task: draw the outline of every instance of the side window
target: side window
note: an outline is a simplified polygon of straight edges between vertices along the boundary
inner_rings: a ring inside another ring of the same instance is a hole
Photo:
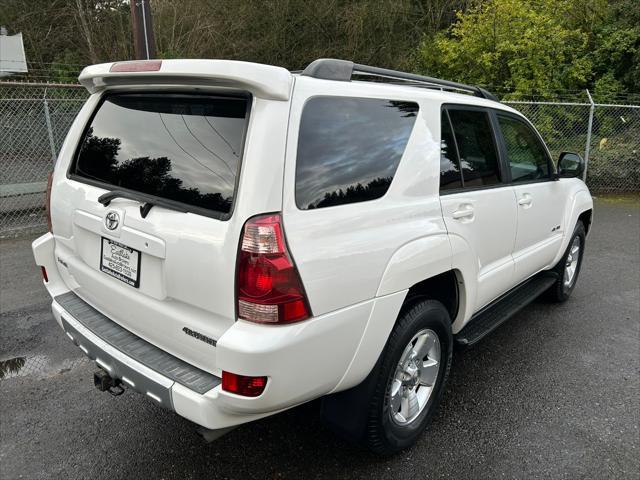
[[[382,197],[388,190],[406,146],[413,127],[419,106],[413,102],[347,97],[314,97],[307,102],[303,109],[300,127],[297,153],[295,197],[298,208],[305,210],[361,202]]]
[[[549,176],[549,162],[547,152],[536,134],[522,121],[510,116],[498,115],[498,120],[505,142],[511,173],[512,181],[516,182],[548,178]]]
[[[440,171],[440,191],[446,190],[462,188],[462,178],[460,170],[460,164],[451,126],[447,112],[443,110],[441,116],[441,148]]]
[[[499,184],[501,180],[496,147],[488,113],[477,110],[468,110],[450,109],[449,113],[455,138],[458,148],[463,177],[464,187],[470,187]]]

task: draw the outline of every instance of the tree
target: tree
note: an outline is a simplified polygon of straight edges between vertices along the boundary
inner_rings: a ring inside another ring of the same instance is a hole
[[[27,59],[30,64],[31,78],[37,80],[51,80],[74,81],[82,66],[97,62],[127,59],[131,58],[132,46],[129,0],[0,0],[0,17],[2,25],[7,27],[10,34],[22,32],[24,41]]]
[[[151,0],[158,54],[162,58],[219,58],[252,61],[299,69],[319,57],[342,58],[383,67],[421,71],[426,74],[486,86],[516,94],[549,94],[555,90],[593,88],[599,97],[609,99],[628,92],[640,92],[640,0],[330,0],[322,1],[294,0]],[[132,42],[129,0],[0,0],[0,18],[11,33],[23,32],[31,80],[74,81],[84,64],[132,59]]]
[[[464,8],[471,0],[334,0],[330,1],[280,0],[261,1],[255,0],[151,0],[158,56],[162,58],[221,58],[260,62],[297,69],[320,57],[336,57],[393,68],[407,68],[423,33],[432,34],[451,23],[456,9]],[[70,77],[76,76],[83,64],[132,59],[132,42],[129,0],[0,0],[0,18],[11,33],[23,31],[28,60],[43,66],[51,62],[73,64],[77,71],[66,73]],[[41,71],[38,76],[57,75],[57,71]]]
[[[534,2],[523,0],[489,0],[457,15],[457,20],[448,31],[442,32],[433,37],[426,37],[418,49],[417,60],[418,68],[432,75],[437,75],[467,83],[475,83],[510,92],[532,94],[548,94],[557,89],[567,89],[580,88],[589,81],[593,62],[585,55],[589,36],[579,29],[569,27],[566,20],[571,12],[572,2],[567,0],[541,0]]]
[[[602,101],[614,101],[617,94],[628,92],[640,93],[640,5],[637,0],[619,0],[613,2],[600,23],[593,30],[593,47],[590,52],[590,57],[594,67],[593,73],[594,89],[597,97]]]

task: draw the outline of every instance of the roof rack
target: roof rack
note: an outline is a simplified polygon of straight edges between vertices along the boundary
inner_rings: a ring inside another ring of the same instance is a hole
[[[496,97],[486,90],[480,87],[404,72],[358,64],[345,60],[325,58],[327,59],[318,59],[309,64],[302,72],[301,75],[322,79],[342,81],[351,81],[353,75],[362,75],[401,81],[426,87],[431,88],[462,91],[470,93],[478,97],[488,99],[494,101],[499,101]]]

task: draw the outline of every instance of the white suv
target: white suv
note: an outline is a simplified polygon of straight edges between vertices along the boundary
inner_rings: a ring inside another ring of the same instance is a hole
[[[70,339],[101,368],[95,375],[95,385],[116,395],[128,387],[199,425],[209,439],[233,427],[323,396],[322,415],[337,431],[379,453],[391,453],[411,445],[429,422],[443,392],[455,344],[473,344],[542,293],[559,302],[567,299],[575,285],[592,216],[592,197],[580,177],[584,164],[577,154],[562,154],[557,171],[545,145],[528,120],[481,88],[324,58],[297,74],[275,66],[219,60],[175,60],[124,62],[86,67],[79,80],[92,93],[70,129],[51,179],[49,210],[51,231],[33,242],[34,254],[53,302],[53,315]]]

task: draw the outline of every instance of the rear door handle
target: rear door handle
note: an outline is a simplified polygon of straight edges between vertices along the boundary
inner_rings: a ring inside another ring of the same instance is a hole
[[[465,206],[461,205],[459,210],[454,211],[452,214],[452,218],[455,219],[459,219],[473,217],[474,213],[474,209],[471,205],[467,205]]]
[[[524,194],[523,197],[518,200],[518,204],[522,206],[528,206],[532,204],[532,198],[530,194]]]

